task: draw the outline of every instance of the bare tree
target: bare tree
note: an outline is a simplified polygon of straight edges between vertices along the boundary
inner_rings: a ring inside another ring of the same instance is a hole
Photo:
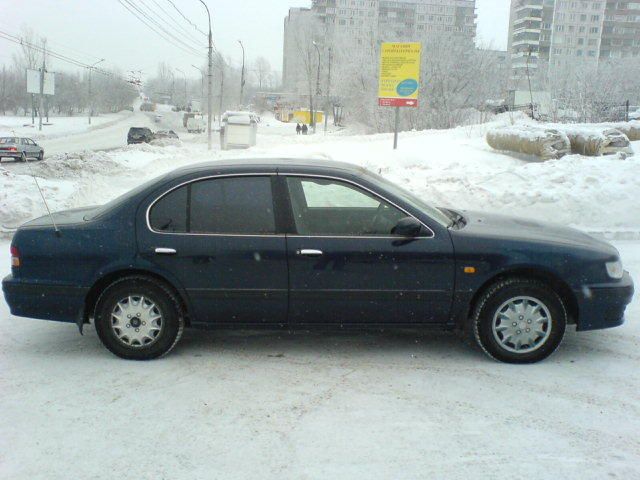
[[[263,89],[263,85],[267,82],[271,74],[271,66],[267,59],[261,56],[256,59],[254,67],[256,78],[258,82],[258,89],[261,90]]]

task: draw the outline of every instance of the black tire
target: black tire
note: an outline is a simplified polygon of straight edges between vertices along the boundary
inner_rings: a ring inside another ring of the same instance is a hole
[[[494,284],[488,288],[478,300],[472,314],[472,329],[476,342],[484,352],[492,358],[502,362],[518,364],[534,363],[543,360],[552,354],[560,344],[565,332],[567,321],[567,313],[563,301],[552,289],[542,282],[531,279],[514,277],[505,279]],[[503,345],[496,337],[503,334],[493,332],[494,317],[502,305],[517,297],[530,297],[543,304],[547,309],[551,318],[545,330],[547,338],[531,351],[515,352],[508,349],[516,346]]]
[[[38,158],[37,156],[38,161],[43,161],[44,159],[44,151],[41,151],[38,156]]]
[[[20,161],[24,163],[25,162],[27,162],[27,156],[25,152],[22,152],[21,154]]]
[[[179,300],[174,292],[160,281],[144,276],[130,276],[117,280],[104,290],[97,301],[94,313],[95,327],[99,337],[106,348],[116,355],[124,359],[135,360],[151,360],[165,355],[174,348],[180,339],[184,329],[184,314]],[[134,297],[143,296],[153,302],[157,307],[162,317],[161,329],[150,345],[127,345],[119,339],[112,325],[112,314],[118,303],[129,296]]]

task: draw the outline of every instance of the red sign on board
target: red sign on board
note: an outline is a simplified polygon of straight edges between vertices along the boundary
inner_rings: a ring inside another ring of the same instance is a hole
[[[409,98],[379,98],[379,106],[386,107],[418,107],[418,100]]]

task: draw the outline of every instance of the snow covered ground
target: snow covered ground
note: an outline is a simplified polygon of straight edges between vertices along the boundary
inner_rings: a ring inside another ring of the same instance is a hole
[[[637,478],[640,467],[640,303],[637,298],[628,310],[628,322],[620,328],[579,334],[569,330],[558,352],[545,362],[525,367],[495,363],[450,334],[409,332],[316,334],[214,333],[187,331],[178,347],[166,358],[144,364],[119,360],[102,347],[92,327],[81,338],[75,326],[11,317],[4,302],[0,309],[0,478],[66,480],[71,470],[75,478],[110,479],[181,479],[204,478],[237,479],[416,479],[420,478],[473,479],[570,479]],[[640,279],[640,242],[615,242],[633,276]],[[7,253],[0,256],[0,274],[8,272]],[[0,244],[0,251],[8,252],[8,243]]]
[[[0,310],[0,478],[68,479],[70,470],[77,478],[293,478],[314,479],[337,478],[460,478],[557,478],[570,479],[637,478],[640,470],[640,302],[636,294],[624,326],[613,330],[582,333],[568,332],[559,351],[544,363],[524,367],[494,363],[452,335],[432,332],[310,334],[218,333],[188,332],[169,357],[149,363],[124,362],[107,353],[90,327],[81,338],[75,326],[12,317],[3,301]],[[153,176],[189,163],[254,155],[332,158],[362,165],[406,186],[434,204],[495,211],[555,221],[609,234],[634,278],[640,277],[640,156],[591,158],[574,155],[541,164],[493,152],[482,139],[488,125],[401,134],[399,151],[391,150],[391,135],[354,136],[344,132],[297,137],[292,127],[267,118],[261,124],[258,146],[248,151],[206,151],[206,136],[180,134],[182,141],[176,146],[135,145],[101,152],[83,150],[76,134],[67,140],[66,154],[53,155],[44,162],[30,165],[7,163],[0,167],[0,241],[0,276],[8,273],[9,228],[44,212],[28,168],[38,176],[53,209],[101,203]],[[171,112],[163,112],[164,127],[177,123]],[[94,146],[100,137],[90,134]]]

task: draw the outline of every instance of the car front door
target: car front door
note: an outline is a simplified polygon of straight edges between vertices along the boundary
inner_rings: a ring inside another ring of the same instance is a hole
[[[186,290],[194,315],[191,323],[212,324],[282,324],[286,323],[288,288],[288,279],[285,235],[276,228],[272,189],[275,177],[270,175],[233,176],[198,179],[177,187],[150,203],[138,239],[140,253],[144,260],[151,263],[159,273],[165,272]]]
[[[385,325],[407,325],[443,323],[448,321],[453,297],[454,265],[451,240],[443,235],[437,236],[426,226],[417,238],[406,238],[392,234],[392,229],[400,219],[409,216],[407,212],[360,186],[343,180],[299,175],[290,175],[282,180],[288,193],[294,233],[287,236],[290,293],[289,306],[290,323],[295,324]]]

